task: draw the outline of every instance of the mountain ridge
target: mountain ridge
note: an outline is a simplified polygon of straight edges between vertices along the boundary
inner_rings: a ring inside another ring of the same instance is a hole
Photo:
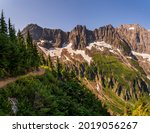
[[[114,28],[111,24],[100,27],[93,30],[91,30],[87,29],[85,25],[78,25],[74,27],[71,31],[67,32],[64,31],[60,29],[55,29],[43,28],[39,26],[36,24],[29,24],[22,30],[22,34],[25,36],[27,35],[27,31],[29,30],[32,36],[33,40],[37,40],[35,41],[42,40],[47,40],[53,42],[54,47],[62,47],[64,43],[68,43],[72,42],[73,44],[74,49],[82,49],[86,47],[90,42],[100,41],[104,41],[109,44],[114,45],[118,44],[119,41],[123,41],[127,47],[129,46],[133,51],[142,53],[146,53],[150,54],[150,34],[149,30],[145,29],[145,28],[138,24],[124,24]],[[119,47],[121,46],[116,46]]]
[[[103,64],[96,65],[96,69],[102,69],[101,73],[95,72],[95,75],[92,71],[90,74],[91,75],[89,79],[96,80],[95,77],[99,77],[99,81],[105,89],[106,85],[111,86],[110,79],[113,84],[116,84],[117,88],[113,88],[115,92],[119,97],[121,94],[123,99],[128,100],[134,96],[136,100],[140,95],[142,90],[148,93],[150,89],[149,85],[146,80],[148,80],[145,75],[149,76],[148,69],[141,63],[140,65],[140,58],[139,57],[131,46],[132,45],[129,40],[128,40],[121,34],[119,29],[115,28],[111,25],[107,25],[99,28],[92,31],[87,29],[86,26],[78,25],[69,32],[65,32],[59,29],[48,29],[44,28],[40,31],[40,35],[37,40],[34,38],[37,33],[35,29],[41,29],[36,25],[30,25],[22,31],[23,35],[26,36],[27,31],[29,31],[35,42],[40,50],[45,54],[48,60],[49,55],[53,62],[59,57],[60,62],[67,65],[67,69],[71,69],[75,71],[77,76],[81,68],[81,76],[86,74],[83,73],[87,73],[84,65],[79,69],[80,64],[88,63],[88,68],[94,66],[97,61]],[[128,74],[133,74],[131,79],[131,83],[128,79],[129,78]],[[131,28],[131,26],[136,26],[140,28],[142,27],[138,25],[128,25],[128,28]],[[109,76],[108,77],[104,75],[103,71],[107,72]],[[137,76],[141,74],[144,75],[139,78]],[[110,70],[104,70],[108,67]],[[101,60],[97,59],[94,58],[101,58]],[[131,85],[124,85],[128,83]],[[100,65],[103,68],[99,68]],[[133,28],[129,30],[134,30]],[[119,69],[123,69],[119,71]],[[96,56],[99,55],[99,57]],[[94,69],[90,68],[88,69]]]
[[[43,28],[39,26],[36,24],[29,24],[28,26],[23,29],[22,33],[25,37],[29,29],[34,41],[44,48],[46,49],[57,48],[61,48],[65,45],[67,45],[72,42],[72,48],[75,50],[84,50],[91,43],[96,42],[100,42],[104,41],[106,43],[111,45],[115,48],[121,50],[124,55],[126,55],[130,56],[135,59],[137,58],[141,67],[144,69],[148,76],[149,78],[150,76],[150,62],[147,60],[150,60],[150,32],[139,24],[124,24],[115,28],[111,25],[111,24],[100,27],[93,30],[89,30],[83,25],[78,25],[75,27],[69,32],[64,32],[63,30],[59,29],[53,29]],[[144,57],[142,53],[149,54],[149,56]],[[137,52],[136,56],[132,53],[134,53]]]
[[[22,33],[25,37],[27,35],[27,31],[29,31],[32,36],[33,40],[37,41],[38,40],[46,40],[52,43],[49,45],[56,47],[62,47],[64,43],[72,43],[73,45],[73,49],[84,49],[89,43],[97,41],[105,41],[105,42],[110,44],[117,48],[118,48],[124,51],[127,55],[131,54],[131,52],[130,47],[129,47],[127,42],[118,34],[115,28],[111,25],[107,25],[99,28],[92,31],[87,29],[86,26],[78,25],[72,30],[69,32],[65,32],[59,29],[48,29],[44,28],[44,29],[36,25],[30,24],[32,25],[29,25],[25,28],[23,29]],[[127,50],[124,50],[125,49]]]

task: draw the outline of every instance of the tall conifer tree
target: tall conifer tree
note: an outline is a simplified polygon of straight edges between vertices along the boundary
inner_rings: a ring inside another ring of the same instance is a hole
[[[9,17],[8,24],[8,32],[10,40],[10,41],[14,41],[13,42],[17,40],[16,36],[16,32],[14,27],[11,23],[10,19]]]
[[[33,45],[32,38],[29,31],[28,30],[26,39],[27,47],[28,48],[33,48]]]
[[[20,29],[17,34],[17,39],[19,44],[24,45],[24,41],[25,42],[23,37],[20,31]]]
[[[0,21],[0,34],[7,35],[7,23],[6,25],[4,14],[2,9]]]

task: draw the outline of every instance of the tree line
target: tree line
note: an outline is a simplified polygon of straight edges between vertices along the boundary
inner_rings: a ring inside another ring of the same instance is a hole
[[[37,69],[40,64],[40,57],[37,50],[36,45],[33,43],[32,38],[29,32],[29,30],[26,38],[23,37],[20,31],[19,30],[17,34],[14,24],[13,26],[9,17],[8,23],[7,24],[4,16],[4,12],[2,10],[0,18],[0,77],[1,79],[6,77],[15,76],[22,74],[24,74],[32,70]]]

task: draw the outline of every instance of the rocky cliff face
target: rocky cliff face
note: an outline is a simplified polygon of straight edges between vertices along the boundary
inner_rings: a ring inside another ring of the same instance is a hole
[[[43,28],[35,24],[29,24],[28,26],[23,29],[22,33],[24,37],[27,35],[27,31],[29,31],[32,36],[32,37],[34,41],[45,40],[46,44],[47,42],[47,47],[62,47],[64,43],[67,43],[68,41],[69,33],[67,32],[65,32],[59,29],[51,29]]]
[[[136,51],[134,53],[136,56],[140,65],[144,70],[146,74],[147,74],[149,78],[150,76],[150,68],[149,70],[150,66],[150,31],[137,24],[128,24],[124,25],[119,26],[121,27],[116,28],[119,34],[127,41],[130,46],[132,50],[132,51]]]
[[[124,25],[119,26],[121,27],[116,28],[119,34],[123,37],[129,42],[130,46],[132,49],[134,51],[142,53],[149,53],[150,55],[150,31],[145,29],[146,28],[144,28],[137,24],[128,24]]]
[[[95,41],[95,38],[93,32],[89,30],[84,26],[80,25],[78,25],[70,32],[69,37],[69,42],[73,44],[73,49],[84,49],[88,44],[89,43]]]
[[[41,44],[43,45],[41,46],[46,46],[46,48],[53,47],[63,47],[63,44],[67,44],[72,43],[72,48],[75,49],[83,49],[91,43],[94,42],[99,42],[103,41],[109,44],[113,47],[117,48],[123,51],[124,54],[129,55],[131,54],[131,50],[127,42],[118,34],[116,29],[111,25],[107,25],[98,29],[93,30],[95,31],[88,30],[85,26],[79,25],[78,25],[70,32],[65,32],[59,29],[50,29],[42,28],[37,25],[33,24],[31,24],[26,27],[26,28],[23,29],[22,33],[25,37],[27,33],[28,30],[32,36],[33,40],[37,41],[42,40],[46,40],[46,45]]]
[[[125,39],[124,39],[120,36],[115,28],[111,25],[106,25],[108,26],[100,27],[99,29],[95,29],[94,32],[95,37],[96,41],[104,41],[109,44],[110,44],[114,47],[119,49],[122,50],[123,53],[127,55],[130,55],[131,50],[128,43],[127,43]]]

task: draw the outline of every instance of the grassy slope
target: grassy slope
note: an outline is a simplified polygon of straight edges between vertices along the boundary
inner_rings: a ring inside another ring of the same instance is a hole
[[[135,80],[139,80],[140,78],[144,80],[149,84],[149,82],[144,74],[144,72],[142,68],[140,67],[136,61],[131,60],[132,65],[135,66],[138,71],[136,71],[133,69],[128,67],[122,63],[121,62],[120,60],[113,56],[109,56],[98,54],[96,55],[95,55],[93,59],[96,64],[98,68],[99,73],[101,73],[105,78],[105,85],[107,85],[103,88],[101,93],[99,93],[100,97],[103,97],[101,98],[100,98],[107,107],[111,113],[111,114],[116,115],[137,115],[131,111],[137,112],[136,111],[136,109],[135,109],[139,101],[137,101],[133,96],[129,101],[125,101],[121,95],[119,96],[116,95],[116,89],[120,84],[122,87],[122,95],[124,94],[126,90],[129,90],[131,93],[131,85],[134,83],[131,83]],[[109,88],[107,84],[109,84],[109,77],[112,75],[115,80],[117,85],[113,88]],[[147,111],[148,112],[150,111],[150,101],[145,98],[146,99],[142,101],[145,102]],[[134,93],[139,93],[139,90],[136,89]],[[144,114],[146,115],[150,115],[150,113],[146,113]],[[148,96],[147,99],[149,98]]]

